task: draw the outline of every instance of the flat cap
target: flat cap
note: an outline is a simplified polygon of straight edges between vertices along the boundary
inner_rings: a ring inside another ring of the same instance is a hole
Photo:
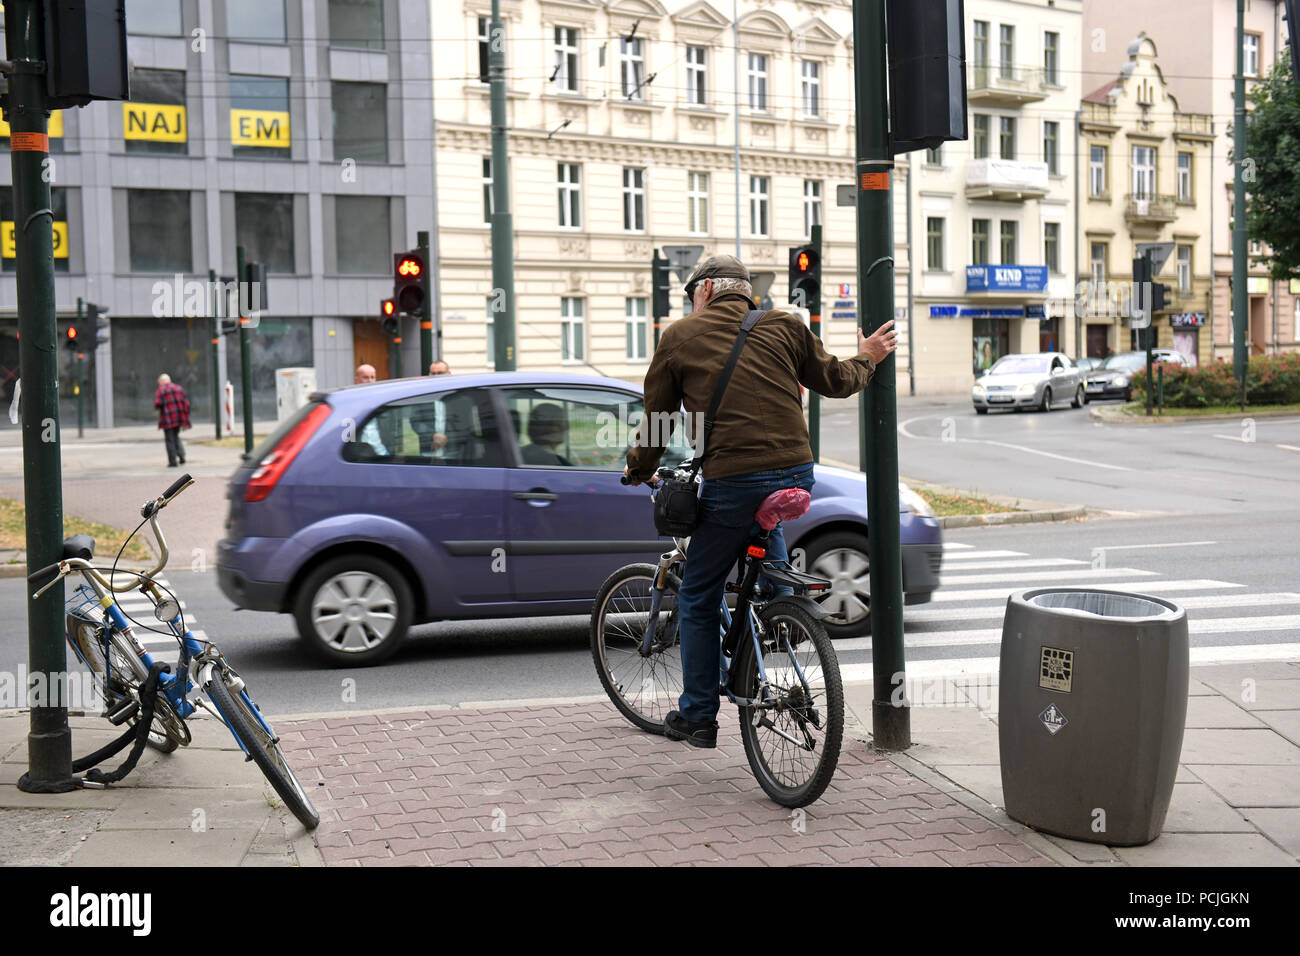
[[[696,285],[704,279],[733,278],[751,281],[750,272],[738,258],[728,255],[716,255],[706,259],[697,266],[685,286],[685,292],[687,296],[692,296]]]

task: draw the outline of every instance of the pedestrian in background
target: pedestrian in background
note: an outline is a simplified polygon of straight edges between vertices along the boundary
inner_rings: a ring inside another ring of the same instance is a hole
[[[183,388],[173,383],[168,374],[164,373],[159,376],[154,406],[159,412],[159,428],[164,431],[166,449],[168,458],[168,467],[175,467],[186,462],[184,450],[180,437],[180,430],[191,428],[190,415],[190,403]]]

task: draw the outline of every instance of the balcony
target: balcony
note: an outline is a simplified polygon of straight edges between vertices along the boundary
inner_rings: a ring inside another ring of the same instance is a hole
[[[1175,221],[1177,217],[1177,202],[1174,196],[1154,194],[1139,196],[1129,193],[1126,197],[1125,219],[1128,223],[1135,226],[1163,224]]]
[[[1044,197],[1049,189],[1048,165],[1042,162],[1027,162],[989,158],[969,161],[966,166],[966,195],[968,199],[989,199],[1001,201],[1015,202]]]
[[[1040,68],[1014,68],[1008,72],[992,66],[972,66],[970,70],[970,87],[968,91],[968,103],[992,106],[1013,107],[1046,99],[1049,92],[1044,83],[1044,71]]]

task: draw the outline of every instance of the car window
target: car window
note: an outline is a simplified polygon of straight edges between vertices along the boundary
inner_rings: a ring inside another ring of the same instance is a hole
[[[1107,358],[1100,367],[1109,370],[1133,370],[1146,363],[1144,353],[1133,353],[1118,353]]]
[[[1002,357],[990,368],[990,374],[1010,374],[1042,372],[1048,369],[1048,361],[1045,357],[1033,355],[1015,355]]]
[[[555,386],[534,386],[502,389],[510,426],[518,446],[523,467],[565,467],[621,471],[644,414],[642,398],[634,394],[610,389]],[[690,454],[690,449],[675,431],[663,463],[675,464]]]
[[[407,398],[384,405],[369,416],[345,438],[343,456],[348,461],[467,467],[504,467],[504,453],[486,394],[472,390],[457,390]]]

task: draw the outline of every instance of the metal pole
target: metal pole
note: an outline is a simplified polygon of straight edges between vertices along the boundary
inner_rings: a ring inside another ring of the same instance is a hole
[[[492,0],[491,34],[489,44],[489,76],[490,86],[492,169],[493,174],[492,257],[493,280],[492,307],[494,314],[495,370],[513,372],[516,368],[516,340],[515,333],[516,313],[513,253],[513,220],[510,207],[505,74],[504,32],[500,11],[500,0]]]
[[[222,342],[221,323],[220,292],[217,287],[217,276],[214,269],[209,269],[209,288],[212,307],[212,359],[215,438],[221,439],[221,411],[222,407],[221,394],[222,385],[219,372],[219,356]]]
[[[250,454],[254,446],[253,430],[251,358],[251,345],[248,324],[248,317],[244,314],[246,306],[252,310],[252,290],[247,280],[246,271],[245,248],[239,244],[236,258],[239,307],[239,333],[241,356],[241,397],[243,409],[245,452]]]
[[[1247,149],[1244,66],[1244,12],[1245,0],[1236,0],[1237,31],[1236,69],[1234,81],[1234,148],[1233,264],[1232,317],[1234,336],[1234,374],[1238,382],[1240,407],[1244,412],[1246,397],[1246,382],[1248,370],[1248,330],[1246,189],[1242,171]]]
[[[893,354],[881,362],[861,399],[861,456],[866,467],[868,512],[873,517],[868,538],[870,569],[874,699],[872,705],[874,744],[880,750],[902,750],[910,746],[910,710],[906,702],[895,704],[891,698],[905,679],[897,439],[896,362]],[[865,335],[893,317],[894,287],[891,171],[893,164],[889,140],[886,55],[885,0],[856,0],[853,4],[857,158],[857,212],[859,319]]]
[[[85,343],[80,340],[80,336],[83,330],[83,298],[77,297],[76,328],[78,336],[77,342],[74,391],[76,397],[78,438],[84,437],[84,417],[82,392],[84,387],[84,355]]]
[[[1144,254],[1144,307],[1147,314],[1148,324],[1143,330],[1143,340],[1145,347],[1145,367],[1146,371],[1145,388],[1145,414],[1151,416],[1154,386],[1152,365],[1153,361],[1152,349],[1155,335],[1154,297],[1155,272],[1150,252]]]
[[[420,320],[420,352],[421,356],[420,375],[428,374],[429,369],[435,358],[435,352],[433,340],[433,324],[434,306],[430,292],[430,244],[428,231],[420,231],[417,235],[417,244],[425,267],[422,277],[425,304],[423,316]]]
[[[809,390],[809,430],[810,444],[814,462],[820,463],[820,395],[814,390]],[[819,268],[824,269],[824,262],[822,258],[822,238],[823,228],[821,224],[816,224],[811,227],[810,243],[816,252],[816,261],[821,264]],[[822,338],[821,294],[815,296],[819,313],[810,315],[811,333],[818,338]]]
[[[733,0],[733,82],[734,166],[735,218],[735,254],[738,259],[743,259],[741,252],[741,185],[740,136],[739,52],[738,0]]]
[[[914,248],[913,241],[913,205],[912,201],[913,181],[912,154],[908,152],[906,203],[906,228],[908,263],[907,286],[907,332],[909,395],[915,397],[916,391],[915,353],[914,344],[914,276],[915,268],[912,252]]]
[[[51,195],[48,173],[48,115],[45,105],[44,25],[41,0],[9,0],[5,8],[7,56],[11,63],[8,100],[4,113],[9,122],[16,254],[16,276],[22,394],[20,402],[23,445],[27,566],[36,569],[53,563],[62,557],[63,525],[57,370],[58,341],[54,285]],[[65,792],[73,789],[70,727],[63,693],[32,700],[28,740],[28,770],[17,783],[26,792]],[[41,678],[47,691],[64,688],[67,668],[64,638],[64,588],[59,582],[37,600],[27,591],[28,659],[31,676]]]

